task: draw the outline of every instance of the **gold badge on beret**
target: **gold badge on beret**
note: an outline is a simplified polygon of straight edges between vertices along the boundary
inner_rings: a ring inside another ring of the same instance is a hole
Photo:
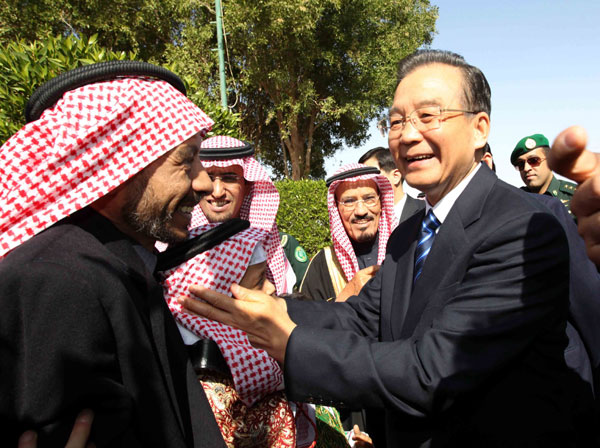
[[[527,149],[531,149],[535,148],[536,144],[536,141],[532,138],[528,138],[525,142],[525,146]]]

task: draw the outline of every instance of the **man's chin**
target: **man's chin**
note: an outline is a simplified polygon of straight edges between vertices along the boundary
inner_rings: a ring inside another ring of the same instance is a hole
[[[232,218],[233,213],[229,212],[218,213],[210,212],[209,213],[205,213],[205,215],[208,221],[212,223],[217,223],[226,221]]]
[[[359,243],[365,243],[373,241],[375,238],[376,233],[374,232],[367,232],[356,235],[355,241]]]

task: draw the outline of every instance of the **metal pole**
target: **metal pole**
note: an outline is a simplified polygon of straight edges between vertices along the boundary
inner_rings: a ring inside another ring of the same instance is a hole
[[[223,109],[227,109],[227,100],[226,85],[225,70],[224,53],[223,36],[222,19],[221,0],[215,0],[217,34],[218,44],[219,70],[220,84],[221,103]]]

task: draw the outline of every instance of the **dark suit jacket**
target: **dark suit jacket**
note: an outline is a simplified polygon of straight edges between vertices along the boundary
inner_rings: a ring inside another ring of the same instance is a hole
[[[377,275],[365,285],[359,296],[352,297],[345,303],[287,302],[289,314],[298,325],[293,331],[286,350],[285,379],[288,396],[293,400],[386,408],[388,446],[572,446],[575,441],[573,415],[580,379],[564,365],[563,351],[566,346],[565,326],[568,312],[568,247],[564,232],[553,215],[546,208],[517,189],[502,182],[486,167],[481,168],[455,203],[439,231],[418,282],[412,285],[415,246],[423,211],[401,224],[389,239],[387,257]]]
[[[565,352],[565,358],[568,365],[577,371],[581,378],[593,386],[597,402],[600,389],[600,333],[598,329],[600,325],[600,276],[593,262],[588,258],[583,240],[578,233],[577,227],[571,215],[561,201],[554,197],[546,195],[534,194],[533,197],[550,209],[561,223],[568,239],[570,256],[570,294],[569,317],[567,332],[569,339],[569,345]]]
[[[218,447],[224,443],[205,395],[190,365],[182,340],[163,298],[161,289],[136,252],[132,241],[120,232],[107,220],[89,209],[85,209],[33,238],[12,251],[0,264],[0,440],[8,446],[16,446],[16,439],[26,428],[39,431],[39,446],[64,446],[78,411],[88,406],[95,412],[91,438],[99,446]]]
[[[425,201],[413,198],[411,196],[407,195],[406,201],[404,206],[399,220],[399,225],[415,214],[419,211],[425,209]]]

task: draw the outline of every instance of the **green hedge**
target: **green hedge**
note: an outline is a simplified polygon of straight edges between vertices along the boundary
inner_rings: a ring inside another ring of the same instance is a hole
[[[297,239],[311,258],[322,248],[331,244],[327,203],[327,188],[323,180],[301,180],[297,181],[287,180],[283,180],[274,182],[280,194],[280,204],[277,216],[277,223],[280,230],[289,233]]]

